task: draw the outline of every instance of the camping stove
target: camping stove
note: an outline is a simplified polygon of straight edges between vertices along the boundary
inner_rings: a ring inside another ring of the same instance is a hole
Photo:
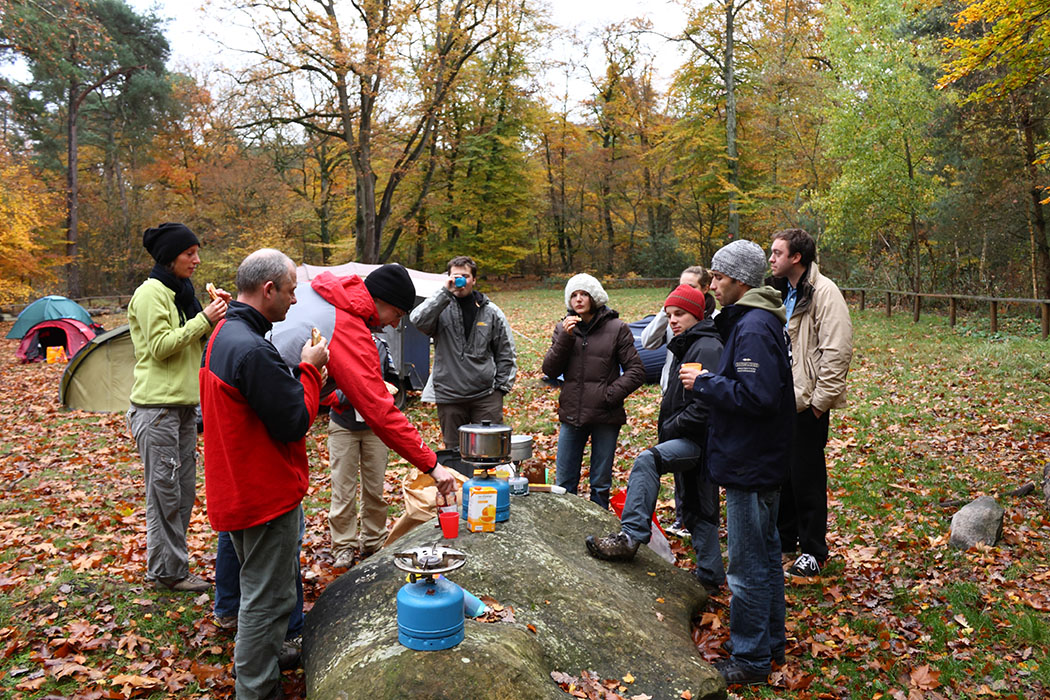
[[[464,639],[464,591],[458,585],[440,576],[464,566],[466,555],[461,551],[438,545],[410,549],[393,555],[394,566],[409,573],[409,581],[397,593],[398,638],[401,644],[411,649],[423,651],[448,649],[457,645]]]

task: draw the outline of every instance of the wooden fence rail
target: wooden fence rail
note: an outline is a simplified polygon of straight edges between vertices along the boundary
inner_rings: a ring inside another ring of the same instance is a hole
[[[894,295],[905,298],[912,297],[913,321],[918,323],[923,298],[940,299],[947,299],[949,304],[949,323],[952,328],[956,325],[958,301],[967,301],[989,304],[990,328],[992,333],[998,332],[998,313],[1000,304],[1036,304],[1040,306],[1042,340],[1046,340],[1050,334],[1050,299],[1020,298],[1005,298],[957,294],[927,293],[883,289],[841,288],[841,291],[859,294],[859,308],[864,311],[868,294],[885,295],[886,316],[891,316]]]

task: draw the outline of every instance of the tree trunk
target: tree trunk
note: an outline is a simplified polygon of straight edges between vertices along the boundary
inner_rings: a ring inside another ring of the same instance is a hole
[[[728,202],[729,211],[728,215],[727,238],[733,240],[738,239],[740,227],[737,197],[740,190],[738,157],[736,140],[737,120],[735,94],[734,33],[735,8],[733,0],[726,2],[726,30],[724,60],[724,79],[726,91],[726,132],[728,175],[730,190]]]
[[[1042,277],[1043,285],[1043,298],[1050,298],[1050,243],[1047,238],[1046,225],[1042,202],[1045,190],[1039,186],[1039,170],[1036,160],[1035,138],[1033,122],[1027,105],[1022,109],[1021,120],[1021,125],[1024,135],[1025,159],[1032,209],[1032,223],[1035,229],[1036,256]]]
[[[75,299],[82,296],[78,255],[78,169],[77,122],[78,100],[75,80],[70,82],[67,95],[69,109],[67,116],[67,212],[66,227],[67,231],[66,252],[67,257],[66,268],[67,295]]]

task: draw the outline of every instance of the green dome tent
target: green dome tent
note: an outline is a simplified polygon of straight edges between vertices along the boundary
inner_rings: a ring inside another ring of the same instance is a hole
[[[74,301],[63,296],[57,295],[49,295],[36,300],[23,309],[12,328],[6,336],[7,339],[21,339],[32,328],[42,321],[67,318],[77,320],[97,330],[98,327],[94,325],[90,315],[84,308]]]
[[[60,382],[60,401],[66,408],[97,412],[122,412],[128,410],[130,393],[133,385],[133,371],[135,364],[134,349],[128,324],[92,338],[69,362]]]

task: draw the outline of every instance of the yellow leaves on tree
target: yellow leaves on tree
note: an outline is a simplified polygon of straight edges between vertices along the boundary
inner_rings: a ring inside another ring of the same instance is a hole
[[[0,146],[0,181],[4,185],[0,190],[0,303],[5,304],[26,300],[36,294],[31,283],[52,277],[46,265],[59,262],[48,255],[44,244],[47,236],[57,230],[63,210],[54,193],[48,192],[43,182],[34,175],[29,168],[19,162],[4,148]]]
[[[1050,0],[966,0],[965,5],[957,14],[953,23],[957,36],[945,40],[945,46],[951,58],[944,66],[945,74],[937,86],[942,87],[981,72],[983,79],[979,87],[970,91],[967,100],[994,101],[1014,91],[1031,85],[1050,72]]]

